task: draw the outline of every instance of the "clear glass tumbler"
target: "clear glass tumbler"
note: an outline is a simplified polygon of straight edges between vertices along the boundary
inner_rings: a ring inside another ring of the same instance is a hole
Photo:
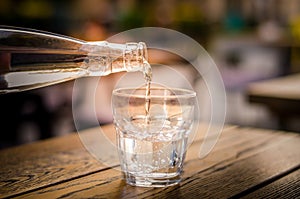
[[[117,133],[117,143],[121,168],[124,174],[127,183],[134,186],[153,187],[162,187],[174,185],[180,182],[187,146],[188,136],[193,129],[194,117],[194,110],[196,93],[193,91],[175,88],[155,87],[151,87],[150,95],[146,96],[146,88],[121,88],[113,91],[112,104],[113,108],[114,122]]]

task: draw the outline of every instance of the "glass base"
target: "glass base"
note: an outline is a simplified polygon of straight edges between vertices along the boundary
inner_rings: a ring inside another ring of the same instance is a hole
[[[179,174],[175,176],[169,177],[160,178],[154,177],[148,177],[135,176],[129,173],[127,173],[126,172],[125,177],[127,184],[134,186],[145,187],[163,187],[172,186],[178,184],[181,180],[181,178]]]

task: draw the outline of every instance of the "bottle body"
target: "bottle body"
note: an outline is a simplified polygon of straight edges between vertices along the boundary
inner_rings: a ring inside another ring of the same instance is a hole
[[[147,58],[147,53],[145,43],[135,43],[119,44],[109,43],[105,41],[99,42],[87,42],[67,37],[44,32],[14,28],[0,27],[0,93],[14,92],[36,88],[58,83],[85,76],[101,76],[123,71],[143,71],[144,63]]]

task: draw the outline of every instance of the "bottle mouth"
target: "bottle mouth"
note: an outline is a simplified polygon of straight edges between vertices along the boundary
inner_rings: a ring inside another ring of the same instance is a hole
[[[146,44],[143,42],[133,43],[135,42],[129,42],[127,43],[126,44],[126,49],[125,53],[132,54],[138,58],[142,58],[147,61],[148,61],[148,57],[147,48]]]
[[[133,43],[135,42],[128,42],[123,52],[123,63],[127,71],[132,71],[130,72],[136,71],[140,71],[145,72],[145,71],[144,67],[148,60],[148,56],[146,44],[143,42]]]
[[[142,57],[144,57],[145,60],[148,61],[148,57],[147,48],[146,44],[143,42],[139,42],[138,45],[138,50],[139,50]]]

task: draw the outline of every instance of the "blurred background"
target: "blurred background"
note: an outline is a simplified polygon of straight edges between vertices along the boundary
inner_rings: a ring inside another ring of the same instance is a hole
[[[227,93],[227,110],[226,123],[247,126],[274,129],[281,129],[279,117],[264,104],[250,103],[247,93],[247,88],[250,83],[298,73],[300,68],[300,0],[189,0],[185,1],[175,0],[154,1],[132,0],[0,0],[0,24],[38,29],[66,35],[80,39],[91,41],[104,40],[110,36],[129,29],[148,26],[164,27],[179,31],[191,37],[200,43],[208,52],[216,63],[221,73]],[[1,148],[74,132],[75,130],[72,114],[72,97],[73,81],[25,92],[0,96],[1,120]],[[97,116],[100,124],[111,123],[110,98],[111,92],[119,77],[118,73],[101,78],[96,98],[97,103]],[[183,60],[172,59],[170,55],[163,56],[163,53],[154,53],[149,57],[156,62],[172,64],[176,70],[185,76],[194,88],[203,88],[203,83],[190,67],[185,66]],[[91,127],[88,123],[90,113],[86,112],[84,107],[90,103],[88,93],[82,92],[78,105],[82,110],[82,116],[87,122],[86,128]],[[299,113],[289,121],[285,129],[300,132]],[[174,81],[169,72],[160,71],[156,77]],[[198,96],[200,103],[205,103],[203,99],[208,96]],[[87,86],[94,83],[93,78],[86,81]],[[181,82],[174,82],[177,86]],[[205,110],[200,113],[205,115]]]

